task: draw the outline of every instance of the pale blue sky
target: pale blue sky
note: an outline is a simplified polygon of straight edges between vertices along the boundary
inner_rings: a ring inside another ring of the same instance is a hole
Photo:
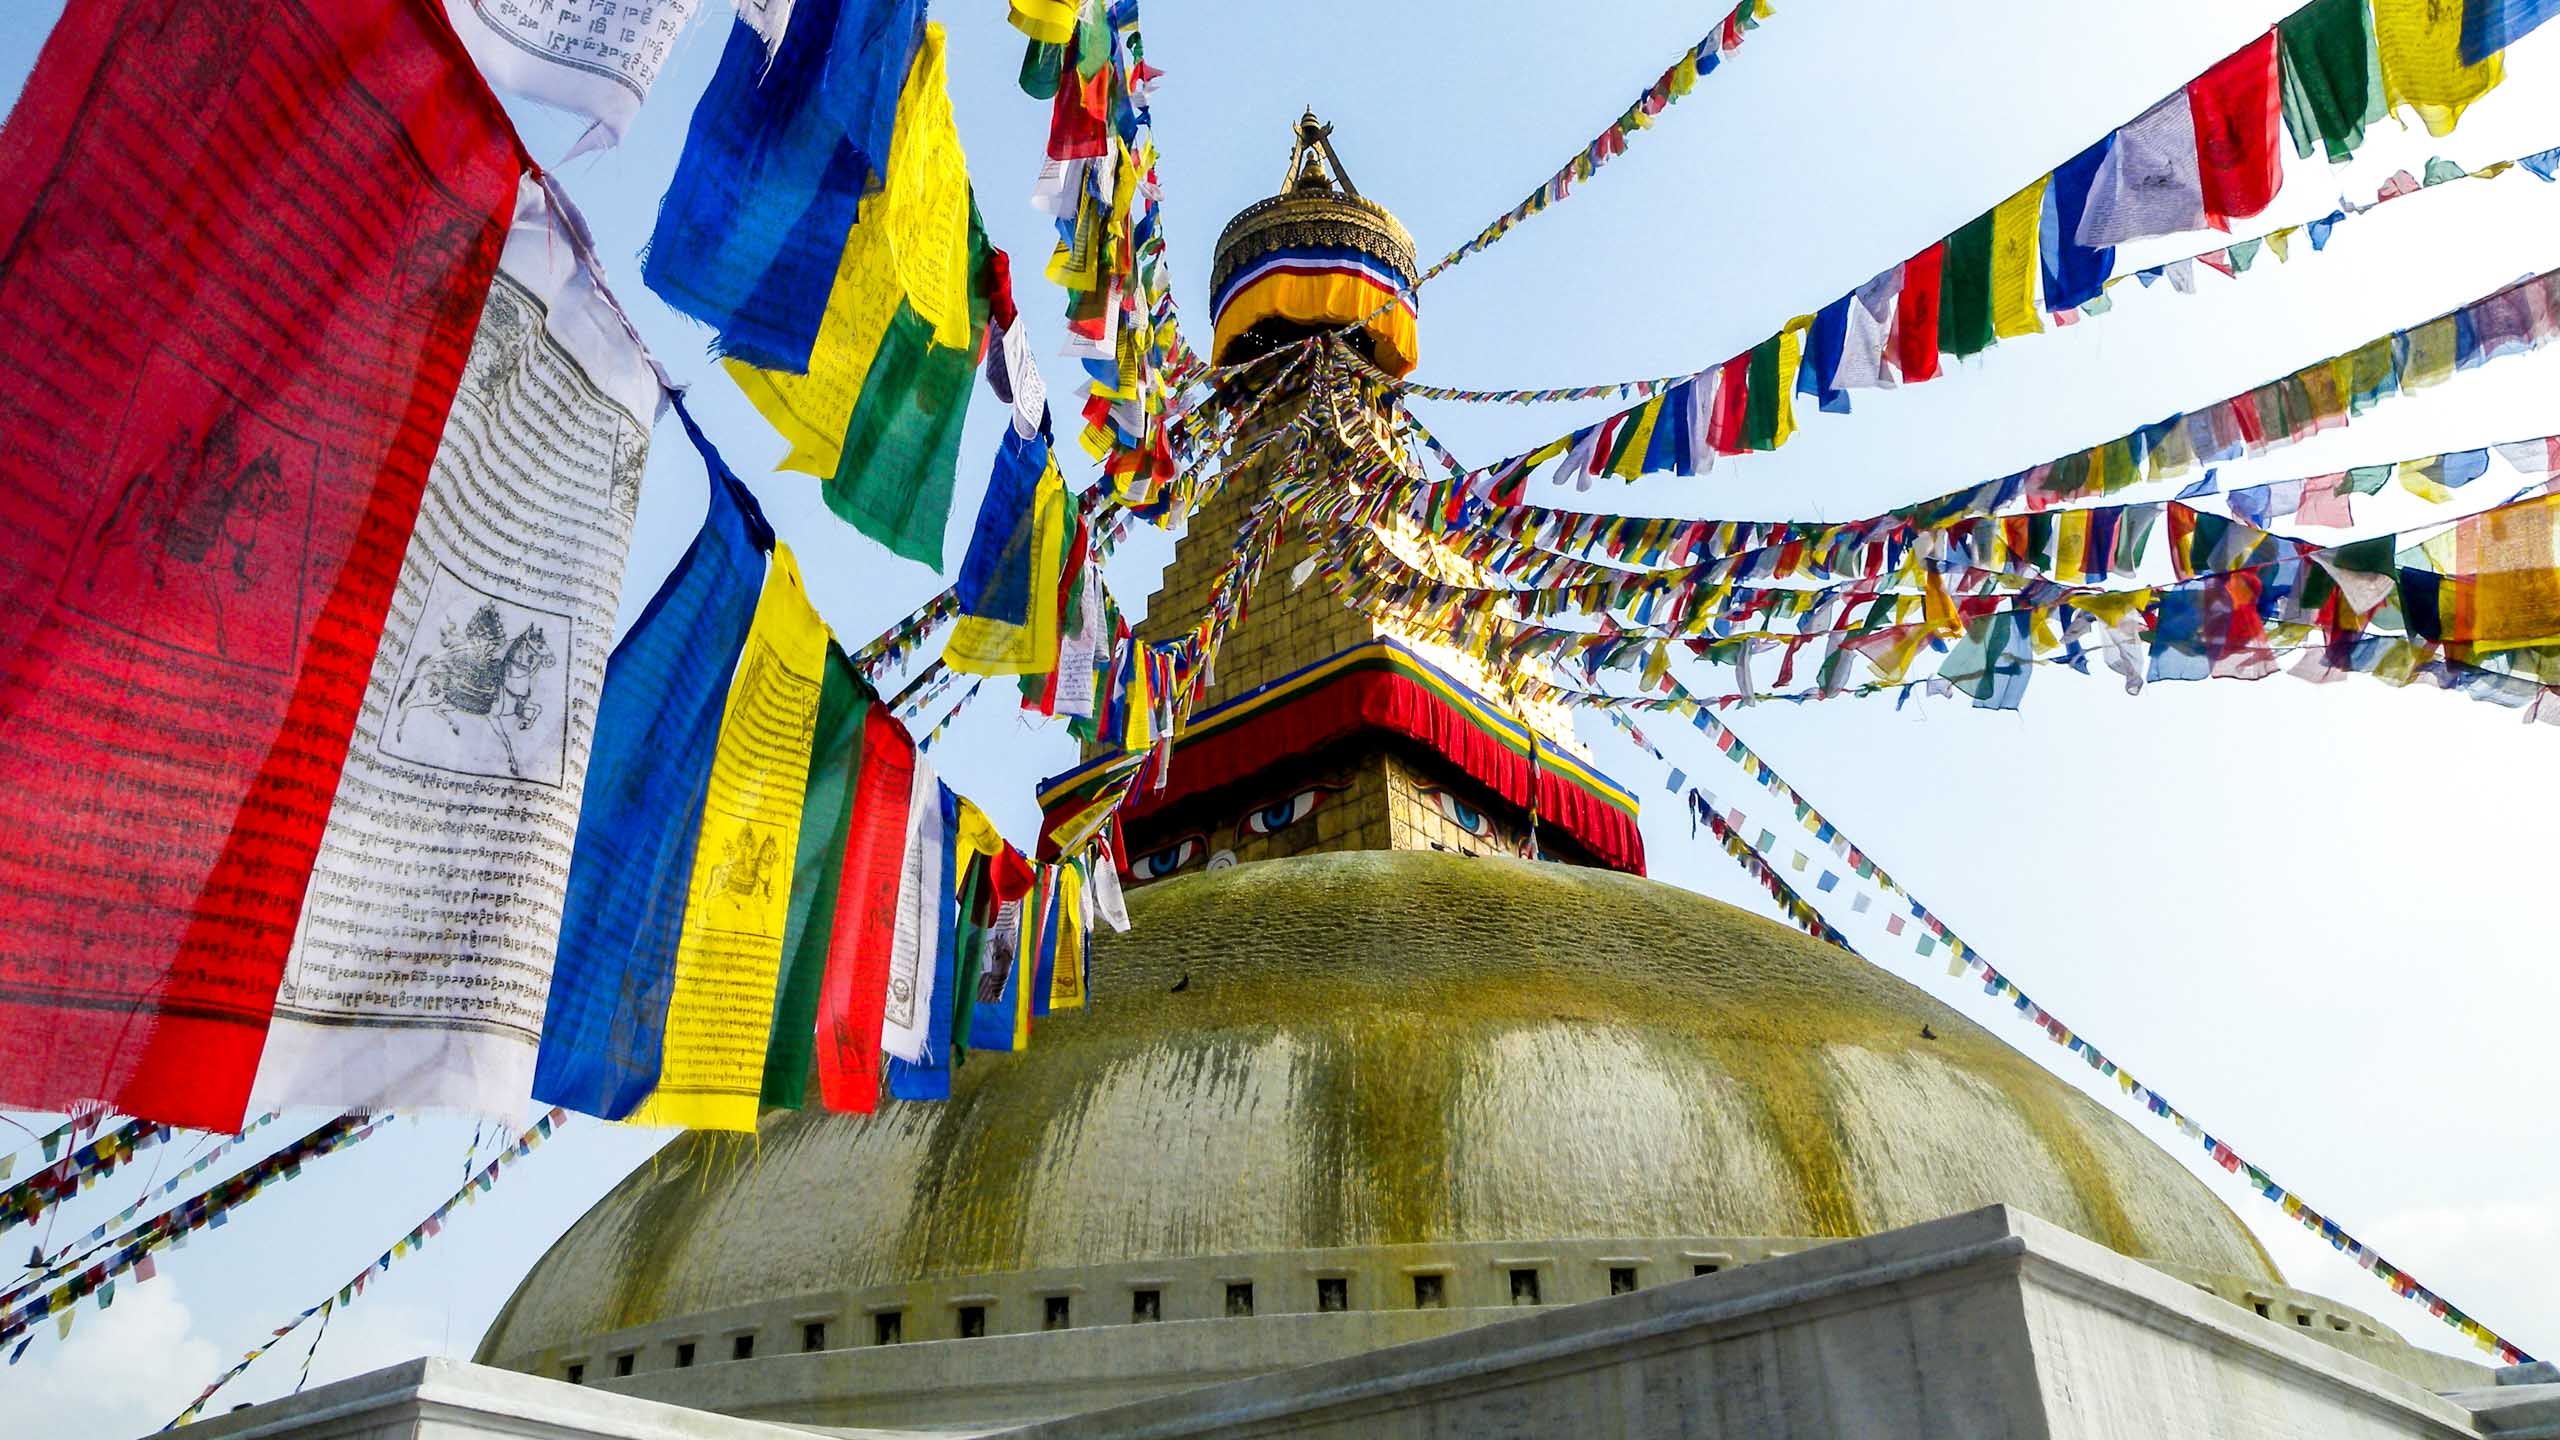
[[[2005,972],[2213,1129],[2452,1299],[2530,1348],[2560,1349],[2560,1146],[2545,1065],[2560,994],[2539,904],[2554,878],[2559,735],[2444,693],[2288,679],[2158,687],[2129,699],[2112,676],[2040,672],[2020,713],[1850,700],[1739,713],[1734,727]],[[1873,0],[1782,0],[1779,15],[1593,184],[1424,291],[1420,379],[1477,387],[1562,384],[1690,370],[1732,354],[1942,235],[2171,90],[2286,9],[2283,0],[1986,0],[1960,7]],[[1654,4],[1188,5],[1159,0],[1147,14],[1171,251],[1191,332],[1205,344],[1207,253],[1224,218],[1276,186],[1299,108],[1316,105],[1357,181],[1437,255],[1509,206],[1614,115],[1709,23],[1702,9]],[[2091,325],[2007,344],[1943,380],[1812,420],[1786,451],[1592,502],[1697,514],[1843,518],[1992,477],[2255,383],[2560,262],[2560,190],[2520,176],[2419,197],[2341,228],[2328,252],[2230,281],[2206,273],[2195,296],[2138,291]],[[336,1287],[460,1181],[473,1126],[440,1119],[402,1125],[270,1194],[59,1344],[47,1333],[0,1380],[0,1430],[151,1429],[272,1326]],[[859,642],[941,585],[828,517],[805,479],[765,473],[782,448],[703,356],[703,337],[638,286],[636,255],[729,21],[718,3],[686,36],[624,148],[559,168],[594,226],[624,302],[798,553],[829,621]],[[315,1381],[426,1351],[465,1355],[516,1279],[559,1231],[664,1137],[579,1120],[331,1326]],[[1044,360],[1058,350],[1057,295],[1036,281],[1048,224],[1026,206],[1047,114],[1012,88],[1020,47],[998,0],[941,6],[960,127],[991,232],[1014,255]],[[2511,358],[2227,477],[2275,478],[2560,430],[2560,361]],[[2294,165],[2273,216],[2305,219],[2438,152],[2474,165],[2560,143],[2560,26],[2514,51],[2510,79],[2442,143],[2386,123],[2354,166]],[[1072,762],[1072,744],[992,703],[957,724],[936,760],[1020,842],[1032,836],[1034,780]],[[2291,1277],[2438,1345],[2451,1337],[2180,1144],[2176,1152],[2263,1235]],[[1641,795],[1655,876],[1754,907],[1758,894],[1711,846],[1694,844],[1655,767],[1598,722],[1582,736]],[[651,466],[623,613],[636,613],[701,516],[702,473],[671,423]],[[1608,408],[1421,406],[1425,419],[1471,461],[1524,448]],[[2064,1056],[1929,960],[1879,942],[1879,959],[2051,1065]],[[16,95],[59,0],[15,0],[0,35],[0,100]],[[1752,811],[1756,794],[1681,725],[1647,727],[1693,778]],[[972,509],[1000,422],[983,397],[961,461],[960,514]],[[306,1335],[254,1369],[224,1403],[291,1389]],[[1148,594],[1165,547],[1133,544],[1111,573],[1126,603]],[[534,153],[559,156],[577,127],[517,105]],[[62,1218],[82,1230],[131,1197],[123,1176]],[[2382,525],[2423,520],[2414,503],[2372,510]]]

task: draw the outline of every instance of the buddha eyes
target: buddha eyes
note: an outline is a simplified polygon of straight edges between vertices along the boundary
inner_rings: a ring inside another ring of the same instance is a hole
[[[1241,829],[1251,835],[1266,836],[1295,825],[1316,811],[1329,796],[1329,790],[1318,787],[1303,790],[1287,798],[1256,810],[1241,822]]]
[[[1425,792],[1443,816],[1472,837],[1489,838],[1493,826],[1483,813],[1450,791],[1438,788],[1428,788]]]
[[[1194,835],[1138,858],[1132,865],[1132,875],[1139,880],[1160,879],[1174,874],[1198,858],[1203,848],[1203,841]]]

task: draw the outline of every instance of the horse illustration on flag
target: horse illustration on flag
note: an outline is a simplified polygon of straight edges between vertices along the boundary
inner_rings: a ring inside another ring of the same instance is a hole
[[[437,649],[414,669],[395,699],[394,741],[404,739],[407,721],[421,708],[443,720],[455,737],[463,733],[459,716],[484,720],[499,739],[510,774],[522,779],[526,775],[511,732],[530,731],[546,710],[534,693],[542,673],[560,663],[543,626],[527,620],[512,636],[496,602],[484,600],[461,625],[448,623],[441,628]]]
[[[226,410],[208,424],[199,442],[182,427],[169,438],[159,464],[138,468],[124,482],[98,533],[99,563],[87,576],[86,591],[95,593],[108,554],[138,546],[144,553],[153,591],[166,590],[176,578],[192,575],[211,620],[217,652],[227,651],[227,612],[235,597],[254,590],[267,573],[267,560],[258,553],[265,520],[287,507],[291,498],[275,449],[263,446],[245,460],[237,411]]]
[[[768,834],[760,837],[754,824],[743,821],[724,844],[721,861],[712,866],[706,875],[701,899],[707,902],[721,901],[733,908],[748,907],[756,915],[758,931],[764,930],[759,902],[771,900],[774,875],[780,869],[780,852],[777,840]]]

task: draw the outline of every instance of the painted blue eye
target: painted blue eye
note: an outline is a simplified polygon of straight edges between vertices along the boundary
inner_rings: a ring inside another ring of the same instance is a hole
[[[1243,823],[1244,831],[1254,835],[1268,835],[1299,823],[1320,807],[1327,795],[1326,790],[1310,788],[1282,801],[1263,807],[1247,817]]]
[[[1483,813],[1451,792],[1443,789],[1433,789],[1428,792],[1441,814],[1470,836],[1481,838],[1489,836],[1492,829],[1491,823]]]
[[[1163,878],[1178,872],[1198,856],[1202,847],[1199,838],[1188,838],[1142,857],[1135,864],[1133,872],[1137,878],[1144,880]]]

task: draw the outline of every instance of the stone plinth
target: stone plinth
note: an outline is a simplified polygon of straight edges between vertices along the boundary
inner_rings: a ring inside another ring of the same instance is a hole
[[[2473,1411],[2008,1207],[1994,1207],[1738,1270],[1601,1300],[1345,1360],[1009,1431],[1022,1440],[1177,1440],[1285,1436],[1300,1440],[1560,1436],[1584,1440],[1870,1436],[2081,1440],[2212,1435],[2226,1440],[2481,1436]],[[2522,1417],[2536,1387],[2501,1387],[2502,1412]]]

